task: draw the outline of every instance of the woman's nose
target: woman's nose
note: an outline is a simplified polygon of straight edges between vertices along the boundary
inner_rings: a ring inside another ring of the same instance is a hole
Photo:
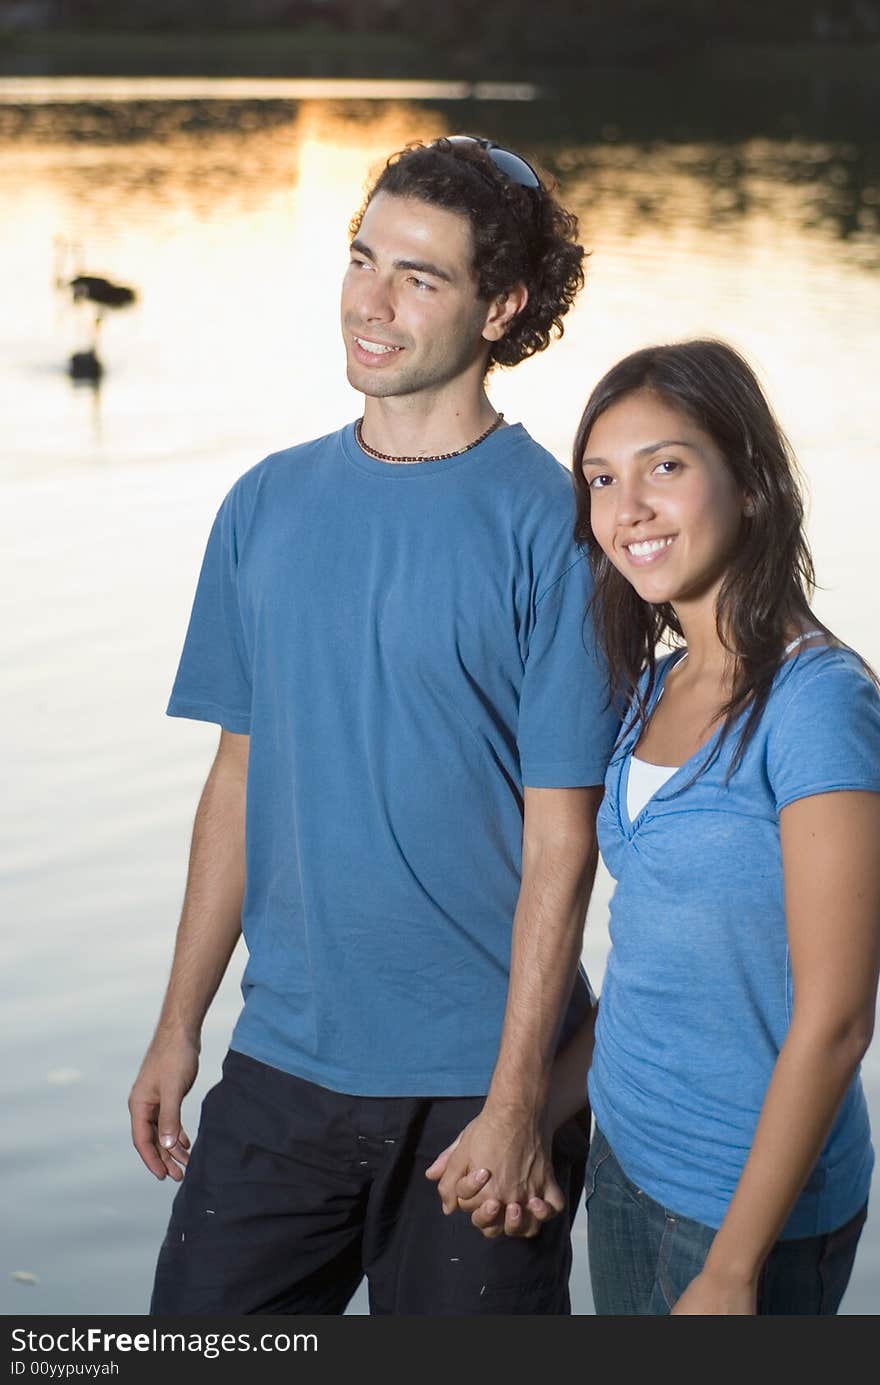
[[[631,524],[651,517],[653,513],[653,508],[648,497],[643,488],[638,482],[624,482],[619,486],[617,498],[617,519],[620,524]]]

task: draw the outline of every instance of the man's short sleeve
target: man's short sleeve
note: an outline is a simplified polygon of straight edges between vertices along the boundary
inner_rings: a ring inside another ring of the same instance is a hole
[[[179,666],[167,711],[169,715],[213,722],[232,732],[249,734],[251,703],[250,660],[239,607],[238,582],[238,541],[234,490],[223,502],[210,533]]]
[[[530,787],[576,787],[601,785],[619,725],[617,714],[608,706],[607,670],[597,651],[592,624],[586,613],[591,590],[588,563],[581,556],[537,599],[522,688],[517,735],[523,785]]]
[[[866,790],[880,792],[880,697],[873,682],[850,650],[816,650],[803,669],[800,680],[774,722],[767,742],[767,773],[778,811],[796,800],[816,794],[847,790]]]

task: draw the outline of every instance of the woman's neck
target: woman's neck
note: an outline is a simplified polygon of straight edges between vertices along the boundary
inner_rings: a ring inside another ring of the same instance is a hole
[[[735,673],[736,655],[730,651],[736,642],[730,637],[725,646],[718,632],[717,600],[720,589],[720,583],[709,599],[677,603],[674,608],[688,651],[688,675],[691,679],[706,676],[716,677],[725,685],[731,684]],[[783,623],[782,641],[785,645],[808,631],[816,631],[819,623],[809,608],[805,607],[802,611],[793,612]]]
[[[717,590],[708,598],[677,604],[674,608],[688,652],[687,670],[689,679],[716,678],[719,683],[727,683],[732,679],[734,658],[722,642],[718,632],[717,617]]]

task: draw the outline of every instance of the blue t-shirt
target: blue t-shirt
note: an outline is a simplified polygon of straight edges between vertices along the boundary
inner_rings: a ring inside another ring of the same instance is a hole
[[[779,814],[785,806],[805,796],[843,790],[880,790],[880,697],[856,657],[847,649],[805,648],[782,665],[740,768],[724,783],[737,738],[736,726],[713,764],[692,783],[695,770],[710,758],[719,734],[681,767],[630,822],[626,806],[627,775],[638,730],[624,735],[609,766],[599,822],[600,851],[617,883],[611,905],[611,944],[588,1088],[597,1120],[628,1177],[664,1207],[714,1228],[720,1225],[748,1155],[772,1071],[790,1023],[793,995],[784,903]],[[848,1088],[821,1157],[782,1231],[783,1239],[823,1234],[846,1222],[867,1199],[873,1160],[865,1099],[857,1076]],[[648,710],[653,710],[676,653],[661,661]],[[829,919],[829,946],[833,946],[833,919]]]
[[[507,992],[512,923],[520,882],[524,788],[601,785],[617,727],[585,617],[588,565],[572,540],[574,505],[570,474],[518,426],[505,427],[459,457],[413,464],[383,464],[359,448],[351,425],[328,437],[272,455],[239,479],[222,505],[210,536],[169,714],[207,720],[250,737],[243,928],[250,955],[243,980],[244,1007],[231,1042],[236,1050],[331,1089],[363,1095],[477,1095],[486,1092],[497,1052]],[[568,1019],[575,1024],[588,996],[582,977]]]

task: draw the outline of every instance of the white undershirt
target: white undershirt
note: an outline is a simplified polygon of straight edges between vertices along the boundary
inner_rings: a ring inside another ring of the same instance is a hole
[[[631,754],[627,784],[627,812],[631,823],[639,815],[648,801],[676,772],[681,766],[656,765],[641,759]],[[783,657],[787,656],[802,642],[824,632],[813,630],[796,637],[784,648]],[[665,682],[657,699],[654,710],[662,697],[665,687]],[[687,650],[678,662],[683,662],[687,657]]]
[[[634,821],[649,800],[667,781],[677,770],[679,766],[656,765],[638,758],[633,754],[630,759],[627,787],[627,810],[630,821]]]

